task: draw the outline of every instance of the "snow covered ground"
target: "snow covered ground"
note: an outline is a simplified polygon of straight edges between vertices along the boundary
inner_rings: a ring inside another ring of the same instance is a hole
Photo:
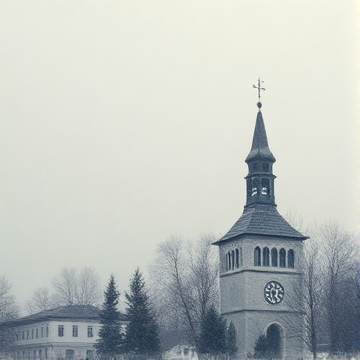
[[[198,357],[194,347],[183,345],[178,345],[173,348],[165,352],[163,356],[164,360],[198,360]]]

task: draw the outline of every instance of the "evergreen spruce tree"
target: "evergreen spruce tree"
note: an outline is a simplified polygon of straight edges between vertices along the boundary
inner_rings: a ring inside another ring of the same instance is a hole
[[[238,349],[236,343],[236,330],[234,325],[231,321],[227,329],[226,336],[226,351],[228,355],[229,356],[230,356],[236,353],[237,349]]]
[[[200,353],[205,354],[217,355],[226,353],[226,335],[227,331],[226,321],[216,310],[213,304],[207,311],[205,315],[201,324],[200,334],[197,347]]]
[[[271,334],[266,334],[268,335],[260,335],[258,339],[256,340],[254,350],[254,358],[261,359],[276,359],[276,351],[274,341]]]
[[[100,313],[100,322],[102,326],[99,332],[99,338],[95,346],[97,352],[101,357],[112,358],[121,353],[122,337],[120,330],[120,314],[117,308],[119,296],[119,292],[117,291],[114,276],[111,275],[109,283],[105,292],[105,300],[102,306],[102,309]]]
[[[267,359],[271,359],[272,357],[272,350],[267,336],[263,334],[264,335],[260,335],[255,344],[254,351],[254,358]]]
[[[126,352],[137,354],[144,354],[146,355],[159,353],[160,349],[159,329],[147,293],[145,283],[139,269],[136,270],[130,282],[130,289],[129,293],[125,293],[127,307],[126,310],[129,322],[127,326],[125,341],[125,348]]]

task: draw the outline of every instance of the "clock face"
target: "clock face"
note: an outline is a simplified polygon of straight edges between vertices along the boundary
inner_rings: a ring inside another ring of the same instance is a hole
[[[285,293],[284,288],[279,282],[275,281],[271,281],[266,284],[266,285],[264,289],[264,296],[266,301],[271,304],[276,304],[280,303],[283,299]]]

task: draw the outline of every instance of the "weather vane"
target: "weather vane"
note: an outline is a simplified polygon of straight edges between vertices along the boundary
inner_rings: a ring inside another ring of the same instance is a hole
[[[264,90],[266,89],[261,87],[261,83],[265,82],[263,81],[261,81],[259,76],[258,80],[258,84],[257,86],[253,85],[253,88],[256,88],[258,91],[258,98],[259,100],[258,105],[260,104],[259,108],[260,107],[261,107],[260,99],[261,97],[261,90],[266,91]]]

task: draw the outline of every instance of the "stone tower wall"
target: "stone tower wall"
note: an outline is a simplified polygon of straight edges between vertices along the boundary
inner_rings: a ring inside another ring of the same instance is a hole
[[[256,237],[252,236],[234,240],[220,247],[221,271],[220,280],[221,312],[228,320],[233,322],[237,332],[238,354],[242,359],[253,353],[256,340],[261,334],[266,332],[268,326],[274,323],[281,327],[283,338],[282,342],[284,358],[299,359],[302,355],[303,347],[302,334],[303,330],[302,319],[298,312],[300,308],[296,304],[298,294],[295,288],[299,286],[301,276],[303,252],[303,245],[302,241],[287,239]],[[254,266],[254,250],[257,245],[262,249],[266,246],[271,250],[275,246],[278,251],[282,248],[294,250],[295,258],[295,265],[293,269],[268,266]],[[285,294],[282,302],[274,305],[267,302],[264,297],[264,287],[270,281],[278,281],[285,288]],[[239,268],[226,271],[223,262],[227,253],[236,248],[241,248],[242,258]]]

